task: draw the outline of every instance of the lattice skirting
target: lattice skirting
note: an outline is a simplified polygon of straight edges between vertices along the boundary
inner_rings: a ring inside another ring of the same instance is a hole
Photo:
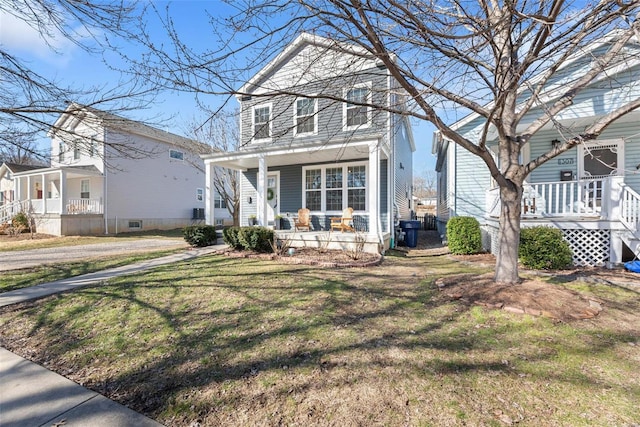
[[[573,263],[577,266],[606,266],[610,260],[611,230],[569,229],[562,229],[564,239],[569,243],[573,253]],[[482,229],[484,249],[496,255],[498,251],[498,228],[486,225]]]

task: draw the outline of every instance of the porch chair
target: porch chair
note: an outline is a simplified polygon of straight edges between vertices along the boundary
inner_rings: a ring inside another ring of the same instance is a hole
[[[298,214],[294,221],[294,227],[297,232],[300,229],[305,229],[310,232],[310,213],[309,209],[305,208],[298,209]]]
[[[342,232],[347,231],[355,232],[355,230],[352,225],[353,221],[353,208],[349,207],[344,209],[341,217],[330,217],[331,223],[331,230],[338,229]]]

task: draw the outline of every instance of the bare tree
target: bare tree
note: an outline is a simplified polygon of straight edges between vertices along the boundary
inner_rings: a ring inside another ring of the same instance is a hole
[[[106,85],[99,87],[81,87],[69,85],[34,70],[30,63],[18,56],[6,42],[0,45],[0,69],[2,84],[0,95],[0,148],[4,150],[19,149],[32,155],[38,155],[32,144],[26,145],[24,141],[33,141],[43,137],[60,114],[66,112],[69,100],[117,114],[147,106],[153,90],[148,88],[143,80],[136,77],[116,82],[110,87]],[[0,3],[0,15],[6,24],[10,20],[25,24],[38,34],[40,39],[45,42],[52,53],[62,54],[58,47],[61,40],[92,54],[99,62],[107,49],[115,49],[118,40],[123,41],[135,38],[134,32],[139,25],[139,11],[135,1],[123,2],[119,0],[93,1],[49,0],[7,0]]]
[[[197,53],[180,41],[180,35],[172,25],[170,8],[166,10],[165,26],[175,45],[171,49],[157,50],[149,38],[141,40],[151,48],[137,69],[150,75],[154,70],[157,85],[204,94],[245,95],[237,91],[251,74],[271,60],[298,32],[307,31],[334,40],[336,49],[376,60],[400,86],[399,95],[408,95],[409,110],[396,105],[371,103],[370,107],[410,116],[433,123],[442,137],[457,144],[482,160],[500,189],[501,205],[499,250],[497,257],[495,281],[514,284],[519,282],[518,257],[521,206],[524,180],[537,167],[579,144],[596,138],[617,119],[640,106],[640,98],[628,99],[614,111],[600,118],[580,132],[569,132],[559,127],[557,119],[589,85],[606,74],[620,59],[626,44],[639,33],[640,25],[637,20],[640,3],[636,0],[601,0],[589,4],[560,0],[520,1],[478,0],[447,2],[423,1],[399,2],[391,0],[248,0],[231,2],[238,14],[213,20],[212,50]],[[559,97],[545,99],[546,91],[555,76],[577,56],[588,52],[588,47],[607,34],[614,34],[604,53],[589,63],[561,88]],[[537,132],[547,125],[556,126],[564,142],[526,163],[519,161],[521,150]],[[473,112],[485,120],[485,125],[473,140],[447,123]],[[261,87],[262,96],[300,95],[293,81],[290,87]],[[497,134],[497,159],[487,146],[489,131]],[[335,92],[321,91],[317,96],[344,102]],[[526,115],[536,115],[533,121],[523,121]],[[154,9],[161,19],[163,13]]]
[[[35,166],[44,164],[46,157],[46,153],[41,150],[37,145],[34,139],[27,137],[21,130],[9,129],[4,133],[7,144],[0,144],[0,163],[6,162],[23,165],[33,165]]]
[[[413,183],[413,192],[416,197],[423,199],[423,198],[434,197],[436,194],[436,184],[437,176],[434,170],[423,170],[420,174],[416,174],[414,170]]]
[[[195,147],[200,154],[207,154],[219,151],[234,151],[238,149],[240,144],[238,125],[238,113],[233,114],[218,110],[216,114],[210,113],[204,122],[195,120],[190,124],[187,134],[192,138],[202,143]],[[235,226],[239,226],[240,196],[240,180],[239,171],[217,167],[213,170],[213,182],[215,190],[226,203],[226,207],[233,220]]]

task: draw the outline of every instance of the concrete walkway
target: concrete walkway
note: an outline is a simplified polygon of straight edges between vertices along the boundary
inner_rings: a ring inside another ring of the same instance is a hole
[[[161,426],[161,424],[79,385],[49,370],[12,353],[0,346],[0,426],[7,427],[71,426],[114,427],[143,426]],[[190,249],[183,252],[120,267],[83,275],[0,294],[0,307],[6,306],[89,285],[104,282],[112,278],[144,271],[160,266],[190,259],[224,249],[227,245],[217,245],[204,248]]]

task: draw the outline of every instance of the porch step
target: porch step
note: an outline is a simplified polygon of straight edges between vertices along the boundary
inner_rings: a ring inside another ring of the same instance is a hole
[[[631,233],[633,232],[628,231],[622,235],[622,240],[629,248],[634,254],[636,256],[640,258],[640,232]]]

